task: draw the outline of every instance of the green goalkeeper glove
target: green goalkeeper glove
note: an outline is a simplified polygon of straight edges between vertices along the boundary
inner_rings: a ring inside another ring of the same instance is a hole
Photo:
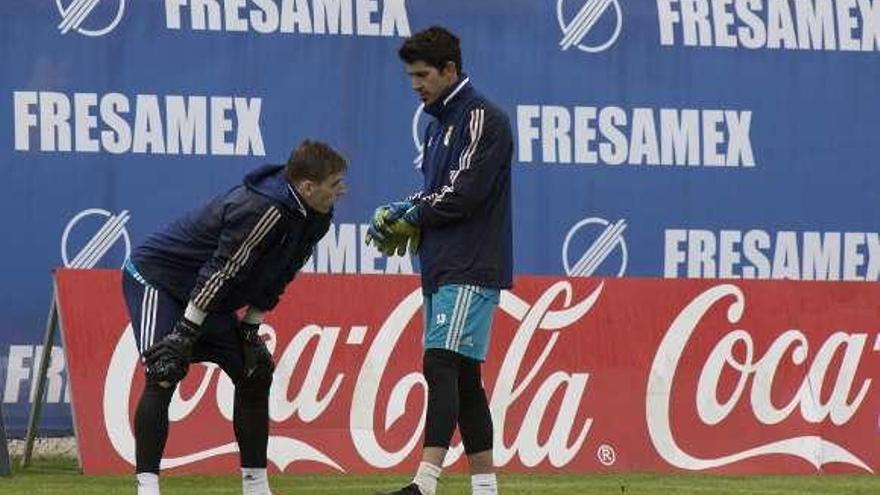
[[[405,254],[408,238],[404,236],[391,232],[390,225],[387,220],[391,210],[388,205],[383,205],[376,209],[365,239],[366,245],[374,244],[379,251],[386,256],[390,256],[396,253],[400,255]]]
[[[386,223],[388,232],[396,238],[407,238],[409,250],[411,254],[416,254],[419,249],[421,241],[420,212],[420,205],[408,201],[397,203],[392,203],[389,213],[384,219]]]

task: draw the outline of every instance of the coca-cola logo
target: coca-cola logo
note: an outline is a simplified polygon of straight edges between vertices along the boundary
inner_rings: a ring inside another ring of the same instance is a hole
[[[812,347],[803,330],[791,329],[781,332],[762,354],[749,330],[732,327],[720,335],[702,366],[692,403],[696,405],[697,416],[703,425],[721,427],[737,405],[747,403],[756,427],[775,425],[797,414],[805,424],[817,424],[830,421],[835,427],[847,423],[857,412],[867,396],[872,379],[856,379],[856,372],[866,348],[867,334],[836,331],[817,347]],[[726,320],[731,326],[739,323],[746,309],[746,299],[742,290],[735,285],[723,284],[708,289],[694,299],[675,318],[659,345],[649,372],[646,399],[646,418],[650,439],[660,456],[674,467],[691,470],[715,468],[754,458],[776,454],[800,458],[819,469],[826,464],[843,463],[874,472],[865,462],[845,447],[820,435],[797,435],[781,438],[709,458],[689,453],[674,434],[671,422],[671,399],[679,366],[697,332],[703,330],[700,323],[708,313],[728,301]],[[793,368],[802,372],[802,383],[784,402],[770,396],[779,375]],[[732,392],[720,395],[724,372],[734,374]],[[717,398],[725,395],[726,399],[722,401]]]
[[[388,371],[401,369],[390,365],[399,351],[401,339],[422,305],[421,290],[413,290],[397,304],[376,330],[357,368],[346,373],[332,367],[332,358],[341,346],[362,341],[369,324],[353,325],[346,339],[339,327],[313,323],[300,327],[282,350],[282,336],[274,327],[264,324],[260,332],[268,335],[268,345],[277,362],[270,398],[270,419],[275,426],[295,420],[305,425],[319,423],[329,415],[346,416],[338,411],[347,410],[348,435],[360,461],[373,468],[386,468],[398,465],[413,454],[422,437],[426,384],[415,359],[401,376]],[[510,292],[503,292],[499,305],[502,312],[519,323],[502,359],[489,399],[496,431],[495,462],[503,465],[514,459],[529,467],[545,461],[558,468],[571,462],[580,451],[594,421],[582,410],[590,373],[575,369],[554,369],[552,357],[563,333],[584,318],[599,298],[605,284],[599,283],[584,299],[576,301],[573,287],[567,280],[551,284],[532,304]],[[112,355],[103,391],[104,426],[114,450],[125,461],[134,465],[135,449],[130,409],[118,404],[130,404],[132,386],[138,370],[138,354],[130,327],[121,333]],[[193,366],[190,373],[197,373],[198,385],[186,399],[176,391],[168,414],[172,422],[185,422],[192,414],[213,402],[223,421],[231,423],[234,388],[230,379],[213,364]],[[294,462],[310,461],[338,471],[350,470],[345,460],[333,455],[328,446],[312,444],[302,436],[271,434],[267,458],[281,471]],[[183,455],[166,456],[162,461],[162,469],[183,466],[238,451],[235,442],[222,442],[211,445],[199,445]],[[383,434],[416,413],[419,419],[402,423],[412,425],[404,440],[391,446],[383,440]],[[445,463],[452,464],[464,453],[460,443],[452,447]],[[292,383],[294,370],[306,366],[305,379]],[[412,393],[423,407],[419,411],[407,410],[406,404],[412,403]],[[525,414],[511,415],[513,409],[525,410]],[[310,356],[309,363],[298,363],[303,356]],[[559,407],[549,407],[555,396]],[[288,433],[292,428],[278,428]]]

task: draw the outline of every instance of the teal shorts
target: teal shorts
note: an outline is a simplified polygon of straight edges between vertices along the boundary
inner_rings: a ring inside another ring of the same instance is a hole
[[[500,291],[496,289],[467,285],[454,284],[441,286],[435,294],[423,293],[424,301],[425,331],[424,349],[446,349],[479,361],[484,361],[487,355],[494,312],[499,302]]]

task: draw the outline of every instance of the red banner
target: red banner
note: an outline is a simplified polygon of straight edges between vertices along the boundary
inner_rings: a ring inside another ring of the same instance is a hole
[[[863,283],[739,281],[520,277],[513,292],[502,294],[484,374],[495,426],[495,462],[504,470],[591,472],[630,470],[752,473],[872,472],[880,466],[878,442],[878,400],[873,380],[880,375],[877,352],[880,347],[880,285]],[[423,429],[426,387],[421,372],[421,295],[416,277],[392,276],[301,275],[263,326],[277,364],[270,402],[269,458],[272,469],[300,472],[411,471],[417,463]],[[133,411],[144,382],[116,271],[58,270],[56,281],[80,455],[86,474],[131,472],[134,461]],[[239,465],[232,429],[233,384],[214,364],[195,365],[173,398],[170,413],[172,427],[162,466],[177,472],[200,473],[228,471]],[[447,461],[463,467],[463,450],[457,438]]]

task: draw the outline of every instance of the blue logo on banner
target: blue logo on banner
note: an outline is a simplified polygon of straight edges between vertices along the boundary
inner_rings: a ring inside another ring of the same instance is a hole
[[[61,0],[55,0],[58,11],[62,19],[57,27],[62,34],[66,34],[72,30],[87,36],[96,37],[109,33],[119,24],[125,9],[125,0],[112,0],[105,2],[105,8],[98,8],[103,0],[72,0],[65,8]],[[115,15],[106,15],[110,9],[106,7],[107,3],[116,1],[116,10]],[[82,27],[85,25],[93,26],[90,28]]]
[[[65,266],[69,268],[93,268],[117,245],[119,240],[123,241],[124,251],[117,261],[120,267],[130,254],[131,244],[128,232],[125,226],[130,217],[129,211],[123,210],[117,216],[104,209],[93,208],[82,211],[69,221],[63,233],[61,243],[61,255]],[[85,241],[75,255],[71,256],[72,251],[69,245],[73,243],[72,231],[81,224],[86,224],[79,231],[94,232],[90,235],[86,234],[75,236],[78,241]],[[84,221],[91,217],[96,217],[102,221]]]
[[[624,218],[611,223],[603,218],[593,217],[581,220],[570,229],[563,243],[562,256],[565,271],[568,276],[587,277],[594,275],[601,266],[616,266],[616,276],[621,277],[626,273],[628,254],[625,240],[622,235],[627,226]],[[575,250],[576,245],[582,255],[573,262],[569,252]]]
[[[560,48],[564,51],[574,46],[582,51],[590,53],[597,53],[605,50],[615,43],[620,33],[622,26],[622,13],[618,0],[579,0],[584,3],[570,21],[565,21],[564,8],[566,1],[574,4],[575,0],[557,0],[557,19],[563,35],[559,43]],[[600,20],[611,10],[613,6],[615,17],[613,30],[606,39],[598,27]],[[590,43],[584,40],[589,37],[595,37],[605,39],[600,43]],[[588,36],[595,32],[595,36]]]

